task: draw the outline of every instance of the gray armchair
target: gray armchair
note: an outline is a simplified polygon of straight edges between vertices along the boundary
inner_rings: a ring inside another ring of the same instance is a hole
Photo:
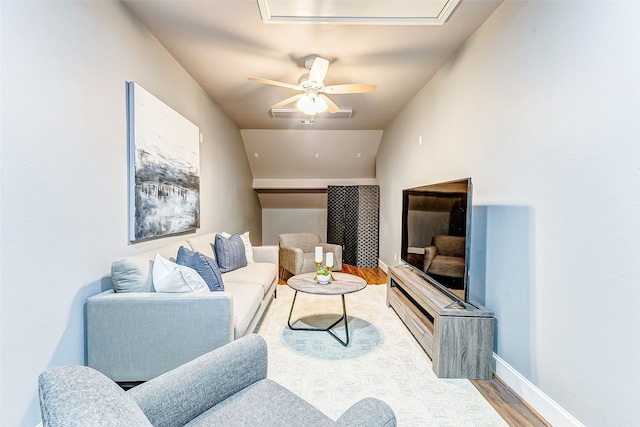
[[[333,271],[338,271],[342,270],[342,246],[334,244],[326,243],[321,242],[320,236],[316,233],[287,233],[279,235],[279,261],[280,267],[294,275],[315,271],[316,267],[314,260],[315,255],[314,251],[316,246],[321,246],[324,253],[332,252],[334,256],[334,266]]]
[[[367,398],[356,402],[335,422],[307,402],[274,381],[267,379],[267,345],[260,336],[252,334],[225,345],[177,368],[125,392],[115,383],[97,371],[85,366],[64,366],[49,368],[39,376],[39,392],[43,427],[144,426],[166,427],[185,426],[352,426],[380,426],[391,427],[396,425],[395,413],[387,404],[377,399]]]

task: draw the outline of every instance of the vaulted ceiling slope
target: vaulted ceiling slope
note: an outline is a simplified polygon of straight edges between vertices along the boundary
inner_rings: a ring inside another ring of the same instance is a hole
[[[272,180],[271,187],[294,188],[305,182],[319,188],[326,187],[329,178],[365,182],[375,178],[375,157],[381,136],[380,132],[493,12],[503,0],[461,0],[442,25],[410,25],[327,23],[302,22],[291,19],[285,22],[263,22],[263,15],[290,14],[284,8],[316,16],[336,11],[336,5],[355,7],[359,14],[374,16],[380,21],[392,11],[404,12],[404,7],[419,5],[436,15],[456,2],[452,0],[365,1],[257,0],[122,0],[126,6],[176,59],[231,119],[237,123],[242,132],[254,179],[254,187],[264,186],[265,179]],[[350,111],[348,119],[325,114],[314,117],[284,113],[285,118],[275,118],[271,106],[295,94],[291,89],[248,81],[249,76],[295,84],[306,71],[303,60],[311,55],[318,55],[331,61],[325,80],[326,85],[353,83],[375,84],[376,92],[329,96],[340,107]],[[323,158],[332,152],[331,168],[317,160],[316,152]]]

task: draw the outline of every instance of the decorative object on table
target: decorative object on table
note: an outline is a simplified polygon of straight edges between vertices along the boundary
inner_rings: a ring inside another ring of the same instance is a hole
[[[332,274],[333,267],[334,263],[333,257],[333,253],[329,252],[327,252],[326,256],[325,265],[326,269],[328,272],[331,280],[335,280]]]
[[[322,247],[316,246],[314,252],[314,262],[316,266],[316,270],[317,274],[315,278],[313,279],[319,279],[318,274],[318,270],[319,271],[322,265],[323,254],[323,250]]]
[[[329,283],[329,280],[335,280],[332,274],[333,264],[334,266],[333,253],[328,251],[325,256],[325,263],[323,266],[323,251],[322,247],[315,247],[314,260],[316,267],[316,275],[313,279],[323,284]]]
[[[328,266],[325,265],[318,268],[316,272],[316,276],[315,278],[319,283],[324,284],[328,284],[331,278],[332,279],[333,278],[331,272],[331,271]]]
[[[134,82],[127,82],[128,137],[129,149],[129,238],[131,242],[142,241],[195,230],[200,227],[199,180],[199,128]]]

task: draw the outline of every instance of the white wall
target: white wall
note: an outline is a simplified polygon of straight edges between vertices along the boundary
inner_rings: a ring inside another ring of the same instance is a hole
[[[278,235],[282,233],[303,232],[315,232],[319,234],[322,241],[326,242],[327,232],[327,209],[262,209],[262,233],[263,244],[268,245],[278,245]]]
[[[591,1],[506,1],[385,130],[376,166],[381,190],[381,260],[394,266],[394,253],[400,253],[401,211],[401,188],[471,176],[474,183],[474,199],[472,289],[497,316],[496,353],[573,417],[588,426],[629,426],[638,423],[640,395],[640,287],[637,277],[640,255],[640,30],[640,2]],[[421,134],[424,144],[416,144]]]
[[[257,245],[261,236],[261,214],[239,130],[152,36],[118,2],[22,2],[1,1],[2,58],[1,237],[0,299],[1,303],[1,426],[34,426],[40,421],[37,400],[37,375],[50,365],[85,363],[84,306],[87,298],[109,285],[110,263],[116,258],[162,245],[178,237],[129,246],[127,239],[127,161],[125,81],[135,81],[197,125],[205,137],[201,149],[201,232],[250,230]]]

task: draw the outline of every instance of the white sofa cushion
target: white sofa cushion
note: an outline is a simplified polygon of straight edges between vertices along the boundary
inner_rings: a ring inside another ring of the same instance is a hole
[[[276,265],[269,263],[252,263],[242,268],[222,274],[222,278],[226,288],[228,283],[245,284],[249,284],[260,285],[263,290],[263,295],[267,293],[270,287],[277,275],[277,269]]]
[[[256,284],[225,283],[225,292],[231,292],[234,311],[234,334],[235,340],[243,335],[259,308],[262,301],[264,293],[261,286]]]

